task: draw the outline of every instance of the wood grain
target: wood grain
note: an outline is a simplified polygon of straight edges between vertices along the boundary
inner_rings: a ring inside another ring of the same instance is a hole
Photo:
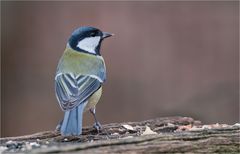
[[[20,152],[24,153],[28,152],[33,153],[109,153],[153,153],[157,152],[164,153],[181,153],[185,152],[196,153],[217,153],[221,152],[226,153],[232,152],[235,153],[240,152],[240,125],[223,125],[219,124],[211,125],[202,125],[201,122],[188,117],[166,117],[164,118],[158,118],[145,121],[137,122],[111,123],[111,124],[103,125],[103,129],[99,133],[91,127],[87,127],[83,129],[83,134],[80,136],[62,137],[57,131],[47,131],[25,136],[2,138],[0,139],[3,152]],[[147,125],[152,131],[158,134],[143,135],[143,133],[146,129]],[[122,125],[127,125],[132,126],[133,129],[127,129]]]

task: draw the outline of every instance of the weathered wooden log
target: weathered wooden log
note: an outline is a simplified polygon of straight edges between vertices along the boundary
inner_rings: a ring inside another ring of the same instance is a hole
[[[41,153],[58,153],[62,152],[71,153],[148,153],[157,152],[164,153],[187,152],[198,153],[202,152],[209,153],[217,153],[222,152],[227,153],[231,152],[235,153],[240,152],[240,128],[239,124],[231,125],[220,124],[206,125],[202,125],[200,121],[197,121],[187,117],[168,117],[164,118],[160,118],[139,122],[135,122],[115,123],[104,125],[101,131],[97,132],[93,127],[85,127],[81,136],[62,137],[57,131],[47,131],[25,136],[1,138],[1,143],[0,150],[4,152]]]

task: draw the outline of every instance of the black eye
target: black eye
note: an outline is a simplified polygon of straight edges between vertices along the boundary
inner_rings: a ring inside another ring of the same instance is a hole
[[[98,34],[94,32],[90,33],[91,38],[92,37],[94,37]]]

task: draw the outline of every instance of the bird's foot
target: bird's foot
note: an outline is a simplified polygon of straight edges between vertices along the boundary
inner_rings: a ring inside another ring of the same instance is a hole
[[[107,131],[103,129],[100,123],[99,122],[95,122],[97,123],[94,123],[93,127],[96,129],[98,134],[101,132],[99,131],[105,131],[102,133],[106,134],[107,139],[110,139],[110,137]]]
[[[95,122],[93,126],[97,131],[99,133],[102,128],[101,124],[99,122]]]
[[[59,132],[61,128],[62,122],[61,120],[57,126],[56,125],[55,131]]]

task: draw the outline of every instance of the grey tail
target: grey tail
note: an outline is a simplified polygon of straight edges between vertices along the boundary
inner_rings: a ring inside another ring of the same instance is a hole
[[[80,135],[82,132],[82,120],[84,107],[84,103],[80,103],[79,106],[78,106],[71,110],[65,112],[63,121],[60,129],[61,135],[65,136],[76,135]]]

